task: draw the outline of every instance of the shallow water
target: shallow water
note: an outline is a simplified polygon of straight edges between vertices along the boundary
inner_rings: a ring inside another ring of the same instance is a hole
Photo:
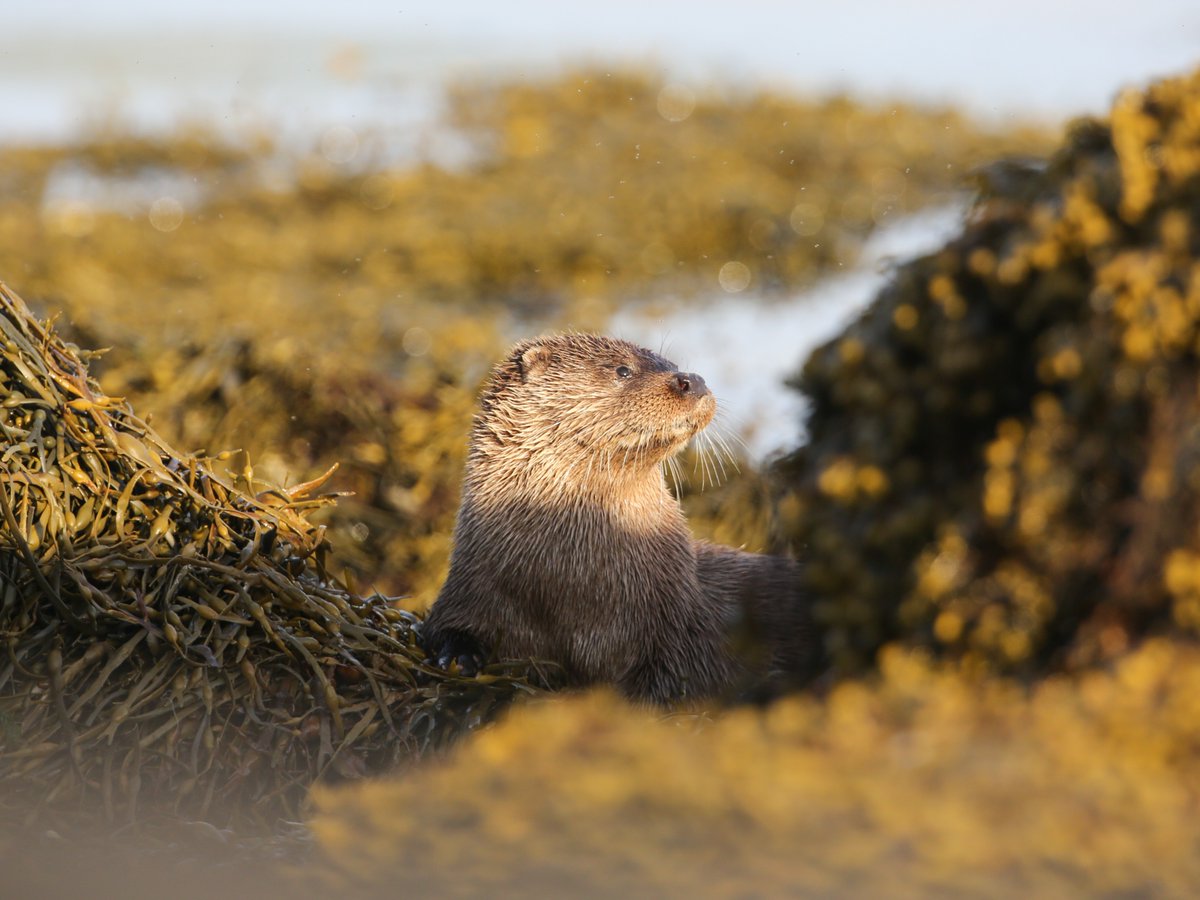
[[[652,348],[662,348],[666,356],[685,368],[700,372],[719,399],[723,428],[741,437],[751,458],[761,460],[804,441],[805,399],[783,381],[796,372],[811,350],[835,336],[868,305],[894,265],[938,248],[959,229],[966,207],[965,201],[903,217],[880,229],[866,242],[854,267],[823,279],[787,300],[721,296],[705,307],[681,307],[665,313],[632,310],[621,313],[612,321],[612,333]]]

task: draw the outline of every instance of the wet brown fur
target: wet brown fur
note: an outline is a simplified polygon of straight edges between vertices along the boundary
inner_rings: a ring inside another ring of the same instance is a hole
[[[772,638],[774,668],[795,669],[807,639],[794,562],[694,541],[679,505],[666,486],[662,465],[712,420],[717,405],[702,380],[651,352],[624,341],[592,335],[570,334],[518,343],[493,372],[483,392],[473,428],[449,575],[424,626],[424,643],[435,654],[452,637],[467,635],[500,658],[543,658],[560,664],[575,683],[610,682],[630,697],[662,703],[721,694],[740,682],[746,668],[732,651],[730,633],[739,621]]]

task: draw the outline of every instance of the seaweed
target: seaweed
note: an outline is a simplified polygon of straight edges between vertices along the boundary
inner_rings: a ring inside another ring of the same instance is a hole
[[[299,870],[305,885],[322,885],[313,895],[393,896],[399,884],[409,893],[454,896],[541,894],[557,896],[847,897],[1193,896],[1200,881],[1200,844],[1194,822],[1200,782],[1199,652],[1184,642],[1151,641],[1105,669],[1051,677],[1027,689],[1008,677],[976,677],[899,646],[885,650],[877,673],[845,680],[823,697],[801,692],[762,708],[742,707],[711,718],[661,717],[602,691],[521,704],[495,725],[454,747],[443,762],[391,777],[315,790],[311,826],[318,854]]]
[[[1197,124],[1199,72],[1122,93],[1107,120],[1080,119],[1046,166],[996,165],[983,173],[983,193],[962,233],[939,251],[903,266],[858,321],[811,356],[795,384],[811,398],[810,442],[782,463],[784,532],[809,560],[805,574],[835,667],[842,673],[871,666],[879,647],[899,639],[981,667],[1032,675],[1112,660],[1151,633],[1194,637],[1200,629],[1200,569],[1195,527],[1200,515],[1200,391],[1200,128]]]
[[[355,776],[411,760],[485,718],[516,693],[535,689],[519,666],[494,667],[478,680],[428,668],[413,638],[413,616],[382,595],[355,596],[325,572],[326,531],[308,516],[336,499],[319,491],[331,473],[287,489],[260,482],[244,452],[199,457],[174,450],[121,399],[106,395],[90,377],[82,354],[37,320],[17,295],[0,283],[0,432],[4,433],[0,458],[0,636],[5,644],[0,669],[0,820],[28,821],[66,809],[91,810],[111,820],[135,819],[140,806],[218,820],[272,820],[295,815],[309,785],[321,777]]]

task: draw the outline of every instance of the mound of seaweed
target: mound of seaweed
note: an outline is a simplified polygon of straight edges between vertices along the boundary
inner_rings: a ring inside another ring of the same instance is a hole
[[[212,819],[294,815],[308,785],[325,773],[354,775],[409,758],[483,716],[523,682],[500,669],[481,680],[463,679],[423,667],[410,630],[411,616],[379,596],[358,598],[325,575],[325,532],[306,517],[333,498],[313,495],[324,479],[282,490],[258,482],[244,453],[232,455],[233,471],[222,472],[222,457],[196,458],[172,449],[121,400],[102,394],[77,350],[34,319],[21,299],[0,283],[0,513],[0,634],[6,649],[0,664],[0,822],[68,809],[96,810],[115,820],[165,800],[175,812]]]
[[[884,641],[901,638],[979,665],[1025,673],[1110,659],[1149,631],[1195,632],[1200,626],[1200,261],[1200,76],[1199,72],[1120,95],[1107,120],[1080,120],[1045,169],[1000,164],[982,173],[985,191],[962,234],[940,251],[904,266],[861,319],[811,357],[796,383],[811,398],[810,443],[781,464],[789,489],[783,505],[789,536],[808,558],[807,585],[819,599],[829,648],[841,668],[869,664]]]

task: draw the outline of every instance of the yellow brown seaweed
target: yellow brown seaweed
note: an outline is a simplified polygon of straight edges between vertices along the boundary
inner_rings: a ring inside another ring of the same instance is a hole
[[[941,250],[903,268],[858,322],[810,358],[797,382],[813,399],[810,444],[784,463],[786,535],[809,556],[807,576],[836,666],[846,670],[870,664],[880,646],[899,638],[982,666],[1029,673],[1114,659],[1149,632],[1197,633],[1193,567],[1200,510],[1200,446],[1195,426],[1200,407],[1200,143],[1200,72],[1122,94],[1108,120],[1079,121],[1045,169],[1012,170],[980,199],[963,233]],[[881,472],[870,490],[862,476]]]
[[[411,616],[378,595],[362,598],[344,590],[324,572],[325,528],[308,522],[308,513],[332,500],[316,493],[326,476],[288,489],[259,482],[244,452],[207,459],[177,452],[121,400],[103,393],[74,349],[32,316],[20,298],[0,283],[0,513],[0,639],[5,644],[0,661],[0,817],[35,818],[72,805],[123,821],[141,805],[218,818],[256,816],[267,822],[295,812],[308,784],[324,773],[356,774],[419,754],[510,695],[516,682],[502,673],[475,682],[424,668],[410,630]]]

